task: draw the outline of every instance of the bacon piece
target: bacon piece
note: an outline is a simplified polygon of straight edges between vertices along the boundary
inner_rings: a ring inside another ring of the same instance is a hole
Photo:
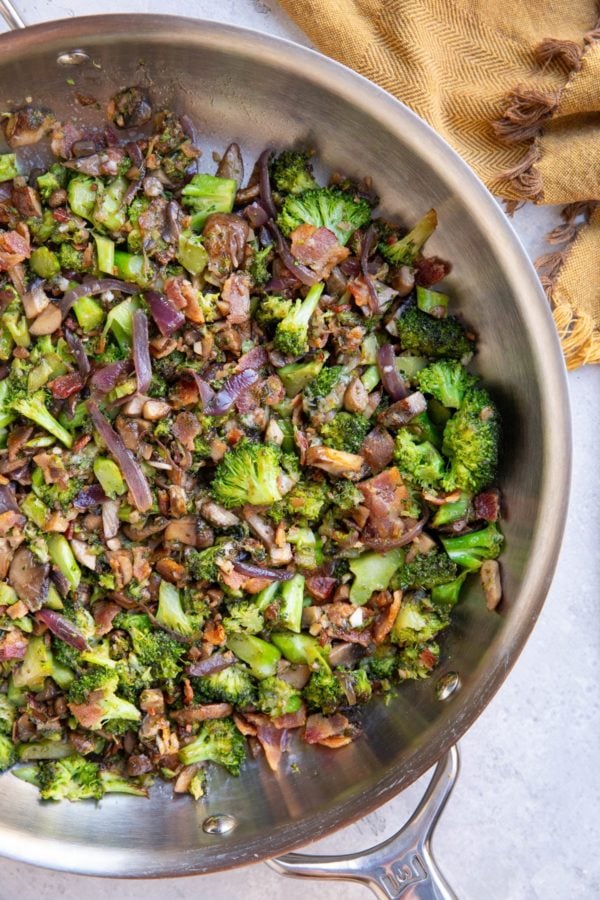
[[[450,263],[438,257],[434,256],[433,257],[423,258],[416,263],[416,280],[418,284],[427,287],[431,286],[440,281],[448,275],[452,268]]]
[[[239,372],[249,368],[256,370],[260,369],[267,364],[268,358],[266,350],[261,346],[255,346],[238,360],[236,371]]]
[[[81,375],[77,372],[73,372],[65,375],[60,376],[49,382],[48,386],[52,394],[55,399],[65,399],[81,391],[84,385]]]
[[[287,731],[270,726],[261,726],[257,728],[256,736],[262,747],[268,764],[270,768],[274,772],[278,770],[282,754],[286,748]]]
[[[313,599],[323,602],[330,598],[337,584],[337,579],[325,576],[315,575],[307,578],[305,584],[306,590]]]
[[[28,638],[20,629],[15,629],[7,632],[0,642],[0,661],[4,661],[14,659],[23,659],[27,650]]]
[[[376,476],[357,485],[363,495],[365,504],[369,510],[370,514],[368,525],[369,531],[379,538],[386,539],[393,539],[403,532],[403,524],[400,518],[404,501],[407,497],[408,493],[397,468],[393,467],[382,472]]]
[[[477,495],[474,499],[474,509],[476,517],[490,522],[494,522],[498,520],[500,512],[500,493],[496,490],[488,490]]]
[[[9,231],[0,234],[0,271],[7,271],[30,257],[31,253],[29,238],[24,237],[16,231]]]
[[[385,639],[391,630],[400,609],[402,598],[402,590],[394,591],[392,601],[377,617],[373,629],[373,640],[375,644],[381,644]]]
[[[282,729],[290,730],[304,726],[307,719],[306,708],[303,703],[299,710],[293,713],[289,713],[279,717],[275,717],[271,720],[274,727],[281,730]]]
[[[245,717],[238,713],[233,713],[233,719],[235,724],[239,731],[245,736],[256,736],[257,732],[257,728],[253,724],[249,723]]]
[[[350,251],[339,243],[334,233],[325,227],[318,228],[309,224],[301,224],[291,234],[291,252],[295,259],[304,265],[308,266],[322,279],[328,278],[334,267],[345,260],[350,255]]]
[[[77,720],[84,728],[95,729],[101,724],[101,720],[103,716],[103,707],[91,700],[91,698],[88,702],[80,704],[69,703],[69,710]]]
[[[38,192],[33,188],[25,184],[14,184],[12,191],[12,199],[13,203],[20,215],[26,218],[42,216],[42,208]]]
[[[308,717],[304,734],[304,740],[310,744],[322,744],[331,748],[336,748],[352,741],[359,733],[355,726],[351,725],[348,719],[339,712],[331,716],[324,716],[320,714],[314,714]]]
[[[244,324],[250,319],[250,280],[248,276],[238,272],[231,275],[225,282],[222,289],[222,299],[229,304],[229,312],[227,319],[230,324]]]
[[[96,626],[96,635],[101,637],[109,633],[112,629],[113,625],[113,621],[117,614],[121,611],[121,607],[117,604],[111,601],[101,600],[94,605],[93,610],[93,616]]]
[[[173,712],[170,716],[179,724],[187,724],[211,720],[227,718],[232,714],[233,708],[231,704],[227,703],[213,703],[196,706],[191,706],[184,709]]]

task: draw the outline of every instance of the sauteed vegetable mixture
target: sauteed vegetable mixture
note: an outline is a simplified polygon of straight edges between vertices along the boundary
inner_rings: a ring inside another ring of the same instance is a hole
[[[0,165],[0,770],[21,762],[14,774],[38,786],[43,799],[80,800],[116,791],[144,795],[153,776],[171,779],[175,791],[202,797],[212,762],[238,775],[248,753],[262,753],[276,770],[291,738],[339,749],[360,736],[359,706],[409,680],[427,678],[439,662],[439,634],[448,627],[467,577],[479,571],[488,607],[499,603],[499,493],[492,485],[498,458],[499,416],[490,394],[466,368],[476,349],[475,333],[452,313],[448,295],[434,288],[451,270],[448,263],[423,251],[438,219],[432,209],[410,230],[379,216],[373,185],[334,174],[324,186],[315,177],[309,152],[264,150],[246,181],[239,147],[232,143],[217,163],[201,157],[189,119],[154,109],[143,90],[133,87],[112,98],[103,128],[85,132],[45,111],[26,107],[4,118],[8,148]],[[21,146],[50,142],[54,160],[45,171],[24,163]]]

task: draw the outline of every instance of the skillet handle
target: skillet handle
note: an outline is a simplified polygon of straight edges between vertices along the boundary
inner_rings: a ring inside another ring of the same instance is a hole
[[[439,870],[432,855],[431,838],[439,817],[452,790],[459,771],[459,757],[457,748],[453,747],[437,765],[430,783],[419,805],[407,823],[391,838],[364,852],[339,856],[323,856],[293,853],[267,861],[268,865],[280,874],[301,877],[329,878],[359,882],[367,885],[380,900],[457,900],[455,895]]]
[[[14,30],[25,28],[26,24],[10,0],[0,0],[0,14],[4,19],[10,28]]]

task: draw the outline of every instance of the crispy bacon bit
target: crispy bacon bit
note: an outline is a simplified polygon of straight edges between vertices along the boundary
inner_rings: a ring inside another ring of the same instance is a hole
[[[16,628],[7,632],[0,641],[0,662],[13,659],[23,659],[27,650],[28,638],[21,630]]]
[[[96,636],[101,637],[109,633],[113,627],[113,621],[117,614],[121,612],[121,606],[111,601],[101,600],[93,606],[93,615],[96,626]]]
[[[329,599],[332,595],[337,583],[337,579],[327,576],[315,575],[307,578],[305,585],[307,593],[315,600],[323,602]]]
[[[242,273],[235,273],[228,277],[223,286],[221,296],[223,301],[229,304],[229,312],[227,319],[230,324],[242,324],[248,322],[250,315],[250,280],[248,276]]]
[[[416,279],[417,283],[425,287],[429,287],[437,283],[446,277],[451,271],[452,267],[450,263],[438,257],[434,256],[433,257],[423,258],[416,263]]]
[[[278,729],[292,730],[304,726],[307,720],[306,708],[303,703],[299,710],[293,713],[289,713],[279,717],[275,717],[271,719],[273,726]]]
[[[377,617],[373,626],[373,639],[375,644],[381,644],[385,639],[391,630],[400,609],[402,598],[402,591],[398,590],[393,593],[392,601]]]
[[[78,723],[85,728],[96,729],[100,726],[103,715],[103,708],[99,703],[95,703],[92,699],[93,695],[90,693],[90,698],[87,703],[77,704],[73,703],[69,704],[69,708],[73,716],[77,719]]]
[[[0,234],[0,271],[7,271],[30,257],[31,253],[29,238],[23,237],[18,231],[9,231]]]
[[[350,255],[350,251],[339,243],[334,233],[325,227],[318,227],[308,224],[301,224],[291,234],[291,253],[298,262],[308,266],[322,279],[327,279],[336,265],[344,261]]]
[[[314,714],[308,717],[304,734],[304,740],[310,744],[320,744],[335,749],[351,742],[359,733],[355,726],[351,725],[348,719],[339,712],[331,716],[324,716],[320,714]]]
[[[189,706],[184,709],[176,711],[171,714],[172,718],[179,724],[188,724],[210,720],[227,718],[232,714],[233,708],[231,704],[227,703],[214,703],[197,706]]]
[[[82,377],[79,372],[74,372],[58,377],[49,383],[48,386],[54,398],[59,399],[65,399],[81,391],[84,385]]]
[[[369,480],[361,482],[358,487],[363,495],[365,504],[370,512],[368,527],[369,532],[382,539],[393,539],[403,532],[404,527],[400,517],[408,493],[397,468],[393,467],[382,472]]]
[[[282,753],[286,750],[286,744],[287,732],[270,725],[257,727],[256,736],[262,747],[268,764],[272,771],[278,771]]]
[[[474,499],[474,509],[476,517],[491,522],[496,522],[500,514],[500,495],[498,490],[488,490],[477,495]]]

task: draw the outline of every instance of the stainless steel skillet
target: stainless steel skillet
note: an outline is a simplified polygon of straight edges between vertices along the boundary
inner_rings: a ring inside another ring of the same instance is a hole
[[[262,148],[304,141],[316,147],[326,164],[355,174],[371,174],[388,213],[401,211],[408,221],[435,205],[442,223],[431,249],[455,263],[451,282],[462,311],[482,336],[477,366],[495,390],[506,420],[502,482],[508,513],[504,529],[508,543],[503,559],[505,600],[500,614],[487,613],[475,584],[459,607],[454,627],[443,642],[443,664],[435,680],[403,687],[392,706],[375,705],[363,715],[364,738],[338,752],[299,748],[291,757],[300,770],[275,776],[258,760],[237,780],[215,774],[204,802],[171,801],[169,787],[158,788],[149,802],[112,796],[97,805],[39,804],[32,789],[7,774],[0,779],[0,853],[25,861],[74,872],[132,877],[209,872],[276,856],[356,819],[399,792],[442,757],[438,780],[409,838],[381,850],[376,858],[328,862],[329,873],[373,882],[382,897],[451,896],[434,871],[418,829],[439,810],[455,770],[455,757],[445,755],[488,703],[519,654],[540,611],[556,561],[567,505],[570,456],[570,431],[564,367],[549,311],[531,266],[499,207],[471,172],[442,140],[400,103],[349,70],[296,45],[242,29],[166,16],[127,15],[73,19],[36,26],[0,38],[0,95],[3,109],[19,106],[29,97],[71,120],[98,115],[76,104],[75,91],[106,100],[116,89],[134,83],[146,83],[156,102],[187,111],[197,124],[210,166],[210,151],[237,139],[251,160]],[[324,865],[288,860],[278,867],[324,874]]]

